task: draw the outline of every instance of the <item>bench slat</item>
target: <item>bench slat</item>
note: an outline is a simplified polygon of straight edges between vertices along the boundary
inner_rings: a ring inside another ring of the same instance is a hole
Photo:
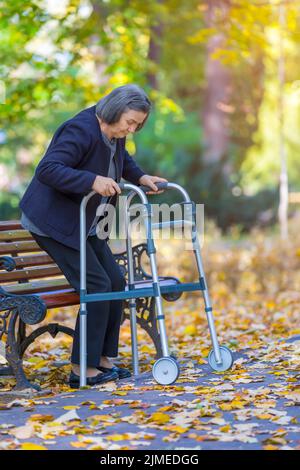
[[[28,294],[45,292],[64,289],[70,287],[68,281],[64,278],[63,278],[33,282],[30,282],[22,284],[13,284],[4,286],[4,290],[12,294]]]
[[[0,256],[3,255],[10,254],[14,254],[26,252],[33,252],[42,251],[38,244],[34,241],[33,240],[31,241],[12,242],[4,243],[0,243]]]
[[[31,240],[33,239],[31,234],[28,231],[24,230],[1,230],[0,233],[0,241],[22,240]]]
[[[40,254],[34,254],[30,256],[28,256],[12,257],[15,262],[17,268],[24,267],[36,266],[45,265],[49,265],[53,263],[52,259],[49,255],[44,252]],[[1,273],[0,275],[0,280],[1,278]]]
[[[79,299],[79,295],[73,290],[75,289],[65,289],[61,291],[60,292],[56,291],[48,293],[43,293],[38,296],[46,303],[48,309],[53,308],[55,308],[67,306],[77,305],[80,303]]]
[[[0,221],[0,231],[7,230],[14,230],[21,229],[23,228],[20,222],[20,220],[9,220],[7,221]]]
[[[55,265],[51,265],[53,266],[49,266],[41,268],[25,269],[19,270],[15,270],[11,272],[2,272],[0,277],[1,283],[4,282],[28,280],[32,279],[49,277],[54,276],[62,275],[61,270]]]

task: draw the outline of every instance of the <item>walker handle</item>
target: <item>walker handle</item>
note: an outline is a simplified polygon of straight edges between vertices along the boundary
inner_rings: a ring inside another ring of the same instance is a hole
[[[168,182],[155,182],[154,184],[157,186],[159,192],[160,189],[161,190],[168,189]],[[139,186],[138,187],[138,188],[145,192],[152,191],[153,191],[150,187],[143,185]],[[121,190],[123,190],[126,183],[118,183],[119,186]]]

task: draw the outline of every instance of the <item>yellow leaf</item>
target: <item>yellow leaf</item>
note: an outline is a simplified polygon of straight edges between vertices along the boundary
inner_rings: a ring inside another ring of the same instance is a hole
[[[53,415],[47,415],[37,414],[33,414],[35,415],[31,415],[29,419],[31,421],[45,422],[49,421],[53,421]]]
[[[175,407],[171,406],[166,406],[162,407],[158,410],[161,412],[168,411],[170,411]]]
[[[296,329],[292,329],[290,332],[291,335],[296,335],[300,334],[300,328],[294,328]]]
[[[31,367],[35,370],[41,369],[42,368],[48,365],[48,361],[46,360],[42,360],[40,361],[33,365],[35,366]]]
[[[85,435],[88,434],[93,434],[93,430],[91,429],[80,427],[74,427],[73,430],[75,434]]]
[[[266,408],[275,407],[276,405],[276,400],[265,400],[265,401],[254,403],[254,406],[258,408]]]
[[[153,434],[143,434],[143,439],[146,440],[151,440],[155,439],[155,435]]]
[[[22,450],[49,450],[45,447],[34,443],[26,442],[22,444],[21,447]]]
[[[273,416],[270,414],[267,413],[263,414],[256,414],[256,417],[260,419],[268,420],[272,418]]]
[[[220,404],[219,407],[220,408],[224,411],[227,411],[232,410],[232,405],[230,404]]]
[[[32,358],[28,358],[27,361],[27,362],[34,363],[38,363],[42,361],[43,361],[43,359],[39,357],[30,357]]]
[[[188,325],[184,330],[184,334],[191,335],[191,336],[195,336],[197,334],[197,330],[195,326],[196,325]]]
[[[144,345],[139,349],[143,352],[153,353],[153,348],[152,348],[147,345]]]
[[[187,432],[187,428],[186,428],[179,426],[173,425],[171,425],[167,427],[167,430],[170,431],[178,433],[183,433]]]
[[[128,439],[128,436],[125,434],[121,435],[123,434],[115,434],[113,435],[107,436],[108,441],[109,440],[116,441],[124,440]]]
[[[207,357],[210,351],[210,349],[208,348],[205,348],[201,349],[201,354],[203,357]]]
[[[87,418],[88,422],[89,420],[102,421],[110,421],[112,419],[111,416],[107,415],[94,415]]]
[[[232,403],[231,402],[233,408],[236,408],[241,409],[245,406],[246,402],[244,401],[237,400],[233,400]]]
[[[64,406],[63,409],[68,410],[80,409],[80,408],[79,406],[71,405],[69,406]]]
[[[70,442],[70,444],[72,447],[79,448],[84,448],[88,445],[87,444],[82,442],[77,442],[78,441],[74,442]]]
[[[204,359],[200,358],[198,360],[197,358],[197,363],[201,365],[206,363],[206,361]]]
[[[222,432],[226,432],[230,431],[231,428],[230,425],[225,425],[227,426],[223,426],[218,429]]]
[[[154,422],[158,424],[162,424],[166,423],[170,421],[170,416],[166,414],[158,412],[154,413],[153,413],[149,419],[150,422]]]
[[[274,309],[276,305],[273,301],[268,301],[270,302],[266,302],[266,307],[270,309]]]
[[[47,423],[47,427],[54,427],[59,428],[61,426],[60,423],[58,423],[54,421],[52,422]],[[56,432],[56,429],[55,430]]]

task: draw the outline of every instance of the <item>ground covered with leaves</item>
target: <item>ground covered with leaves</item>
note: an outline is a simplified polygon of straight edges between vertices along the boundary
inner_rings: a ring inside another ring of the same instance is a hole
[[[7,449],[198,449],[300,449],[299,421],[300,417],[299,359],[300,345],[300,243],[297,239],[297,224],[288,244],[283,244],[278,238],[255,231],[247,239],[233,242],[222,239],[218,242],[208,239],[203,248],[204,264],[214,308],[215,323],[220,343],[230,348],[234,353],[235,362],[231,370],[221,373],[212,371],[206,361],[211,345],[203,303],[198,293],[185,294],[175,303],[164,302],[170,349],[178,358],[181,370],[180,377],[173,386],[159,386],[152,378],[151,367],[155,360],[155,349],[144,332],[139,330],[140,376],[83,390],[73,390],[68,387],[70,338],[59,334],[56,339],[46,336],[42,337],[28,350],[24,363],[27,377],[42,386],[42,394],[34,397],[12,396],[13,378],[1,379],[0,410],[0,449]],[[187,282],[198,278],[192,253],[184,251],[177,240],[165,245],[158,258],[160,273],[174,275]],[[122,327],[118,363],[130,366],[131,354],[129,323],[125,322]],[[49,311],[47,320],[58,321],[73,326],[77,307]]]

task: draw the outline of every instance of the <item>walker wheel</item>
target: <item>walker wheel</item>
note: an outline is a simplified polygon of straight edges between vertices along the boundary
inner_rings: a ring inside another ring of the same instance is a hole
[[[231,350],[225,346],[220,346],[219,348],[222,362],[219,365],[216,361],[215,357],[214,350],[211,350],[208,356],[208,362],[211,368],[216,371],[224,371],[228,370],[232,367],[233,363],[233,356]]]
[[[176,381],[179,376],[179,366],[174,358],[167,356],[169,357],[162,357],[157,360],[154,364],[152,370],[153,377],[158,384],[165,385],[170,385],[176,382]]]

